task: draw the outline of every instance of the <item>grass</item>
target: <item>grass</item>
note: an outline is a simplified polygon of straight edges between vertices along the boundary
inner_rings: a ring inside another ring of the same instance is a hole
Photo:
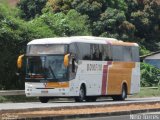
[[[130,97],[135,98],[133,97],[138,98],[151,97],[160,97],[160,88],[156,87],[141,87],[140,92],[138,94],[134,94],[134,95]]]
[[[139,93],[138,94],[134,94],[134,95],[128,97],[134,98],[138,98],[151,97],[160,97],[160,88],[156,87],[150,87],[152,88],[146,87],[142,87]],[[24,95],[22,96],[0,96],[0,103],[7,102],[14,102],[12,103],[17,102],[32,102],[39,101],[37,97],[27,97]]]
[[[15,103],[16,102],[31,102],[38,101],[38,98],[34,97],[27,97],[24,95],[20,95],[22,96],[0,96],[0,103],[9,102]]]

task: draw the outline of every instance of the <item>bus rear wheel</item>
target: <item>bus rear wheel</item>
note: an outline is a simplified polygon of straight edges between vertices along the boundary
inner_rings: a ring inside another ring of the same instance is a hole
[[[39,97],[40,102],[43,103],[47,103],[49,100],[49,98],[45,97]]]
[[[80,88],[79,92],[79,96],[75,98],[75,101],[78,102],[83,102],[85,100],[86,94],[85,88],[83,84]]]
[[[112,96],[113,100],[116,101],[124,101],[127,97],[127,86],[125,84],[122,86],[122,90],[121,95]]]
[[[89,102],[95,102],[97,98],[97,97],[92,96],[88,96],[87,98],[86,96],[86,101]]]

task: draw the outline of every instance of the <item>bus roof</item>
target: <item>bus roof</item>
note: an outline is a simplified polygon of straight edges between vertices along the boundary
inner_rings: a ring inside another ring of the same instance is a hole
[[[99,37],[89,36],[73,36],[71,37],[61,37],[49,38],[37,39],[30,41],[27,45],[43,44],[69,44],[75,42],[89,43],[98,44],[108,44],[117,45],[132,46],[138,46],[138,44],[136,43],[126,42],[120,41],[116,39],[112,38]]]

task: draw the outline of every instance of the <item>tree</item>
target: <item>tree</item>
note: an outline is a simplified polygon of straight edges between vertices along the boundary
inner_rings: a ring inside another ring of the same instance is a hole
[[[64,36],[85,35],[89,35],[90,33],[88,22],[88,17],[86,16],[82,16],[77,12],[74,10],[70,10],[67,14],[61,13],[63,12],[54,14],[49,12],[48,13],[44,13],[43,15],[29,22],[29,24],[32,29],[34,34],[38,36],[35,37],[39,38],[44,37]]]
[[[125,12],[123,11],[127,10],[127,5],[125,1],[123,0],[80,0],[68,0],[70,1],[62,0],[49,0],[46,7],[48,7],[48,9],[54,13],[61,12],[65,13],[65,14],[71,9],[75,9],[75,10],[83,15],[87,15],[89,18],[89,23],[91,27],[92,31],[92,34],[96,36],[102,35],[103,36],[114,37],[119,38],[121,35],[121,38],[124,38],[124,36],[127,36],[126,40],[128,37],[128,35],[132,37],[135,29],[133,25],[127,21],[125,23]],[[122,29],[126,29],[124,30],[122,32]]]
[[[62,12],[66,14],[71,9],[75,9],[75,10],[83,15],[87,15],[89,18],[89,23],[91,27],[92,33],[92,35],[99,36],[113,37],[124,40],[129,41],[137,42],[142,45],[146,47],[150,50],[153,51],[158,49],[157,45],[155,43],[159,42],[160,36],[160,26],[159,28],[160,20],[159,21],[160,17],[159,18],[160,12],[160,4],[159,0],[48,0],[46,8],[54,13]],[[153,46],[153,43],[155,47],[151,47]]]
[[[157,44],[160,39],[160,4],[159,0],[21,0],[17,7],[22,11],[18,14],[18,9],[11,9],[3,5],[0,5],[0,70],[0,89],[22,89],[24,86],[23,80],[18,80],[18,78],[15,74],[17,69],[16,68],[16,60],[19,55],[25,52],[26,45],[30,40],[39,38],[61,36],[88,35],[101,36],[117,38],[126,41],[138,42],[140,45],[140,51],[141,55],[146,54],[150,52],[158,49]],[[147,66],[143,69],[145,74],[144,78],[152,78],[148,72],[146,76]],[[20,19],[18,15],[20,15],[24,20]],[[155,83],[158,81],[152,81]],[[153,78],[156,76],[155,74]]]
[[[17,69],[16,65],[16,61],[19,55],[25,53],[27,43],[31,40],[39,38],[61,36],[82,35],[88,35],[91,33],[87,24],[88,19],[87,16],[82,16],[77,12],[74,10],[70,10],[67,14],[61,13],[54,14],[50,13],[46,13],[30,21],[25,21],[15,17],[15,13],[13,16],[9,14],[11,12],[4,7],[4,6],[0,5],[0,58],[1,56],[0,63],[0,89],[24,89],[24,80],[20,80],[16,75]]]
[[[15,18],[15,14],[11,14],[13,10],[9,10],[6,6],[2,5],[0,5],[0,58],[1,56],[0,63],[0,89],[15,89],[19,88],[20,89],[24,88],[24,81],[22,80],[20,81],[16,75],[16,60],[19,53],[24,51],[25,50],[24,47],[29,39],[28,39],[27,35],[29,35],[24,32],[27,31],[25,25],[23,21]],[[15,8],[14,11],[16,11]]]
[[[46,4],[47,0],[20,0],[19,4],[18,2],[18,7],[21,11],[20,10],[20,15],[23,19],[28,20],[32,19],[36,17],[36,15],[41,15],[42,14],[42,10]]]
[[[134,38],[135,26],[129,22],[127,21],[126,20],[125,12],[123,11],[119,11],[121,10],[111,8],[107,8],[105,12],[101,14],[100,20],[93,23],[93,34],[99,36],[99,35],[102,36],[110,37],[126,40],[130,40],[128,39]]]
[[[104,12],[108,7],[114,8],[125,11],[127,8],[127,6],[124,0],[113,0],[115,1],[111,0],[48,0],[47,5],[46,7],[50,10],[55,13],[59,12],[63,12],[65,13],[69,11],[70,9],[74,9],[78,12],[84,15],[88,15],[91,21],[93,21],[97,20],[100,16],[100,14]]]
[[[147,87],[158,86],[160,84],[160,80],[159,76],[160,70],[159,69],[154,67],[154,66],[144,63],[141,63],[141,86],[143,87]]]
[[[160,12],[160,2],[159,4],[158,0],[132,0],[128,1],[128,6],[127,17],[128,21],[129,21],[133,24],[134,24],[136,29],[135,34],[135,38],[140,39],[142,40],[138,43],[142,44],[147,47],[147,49],[151,50],[152,51],[156,51],[158,48],[157,44],[155,43],[159,42],[160,36],[160,16],[159,18]]]

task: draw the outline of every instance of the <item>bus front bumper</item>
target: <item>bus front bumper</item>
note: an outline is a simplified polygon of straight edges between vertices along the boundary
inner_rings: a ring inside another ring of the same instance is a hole
[[[56,97],[62,97],[69,96],[69,87],[67,88],[46,88],[41,84],[43,83],[25,83],[25,93],[27,97],[32,97],[37,96],[37,97],[41,96]]]

